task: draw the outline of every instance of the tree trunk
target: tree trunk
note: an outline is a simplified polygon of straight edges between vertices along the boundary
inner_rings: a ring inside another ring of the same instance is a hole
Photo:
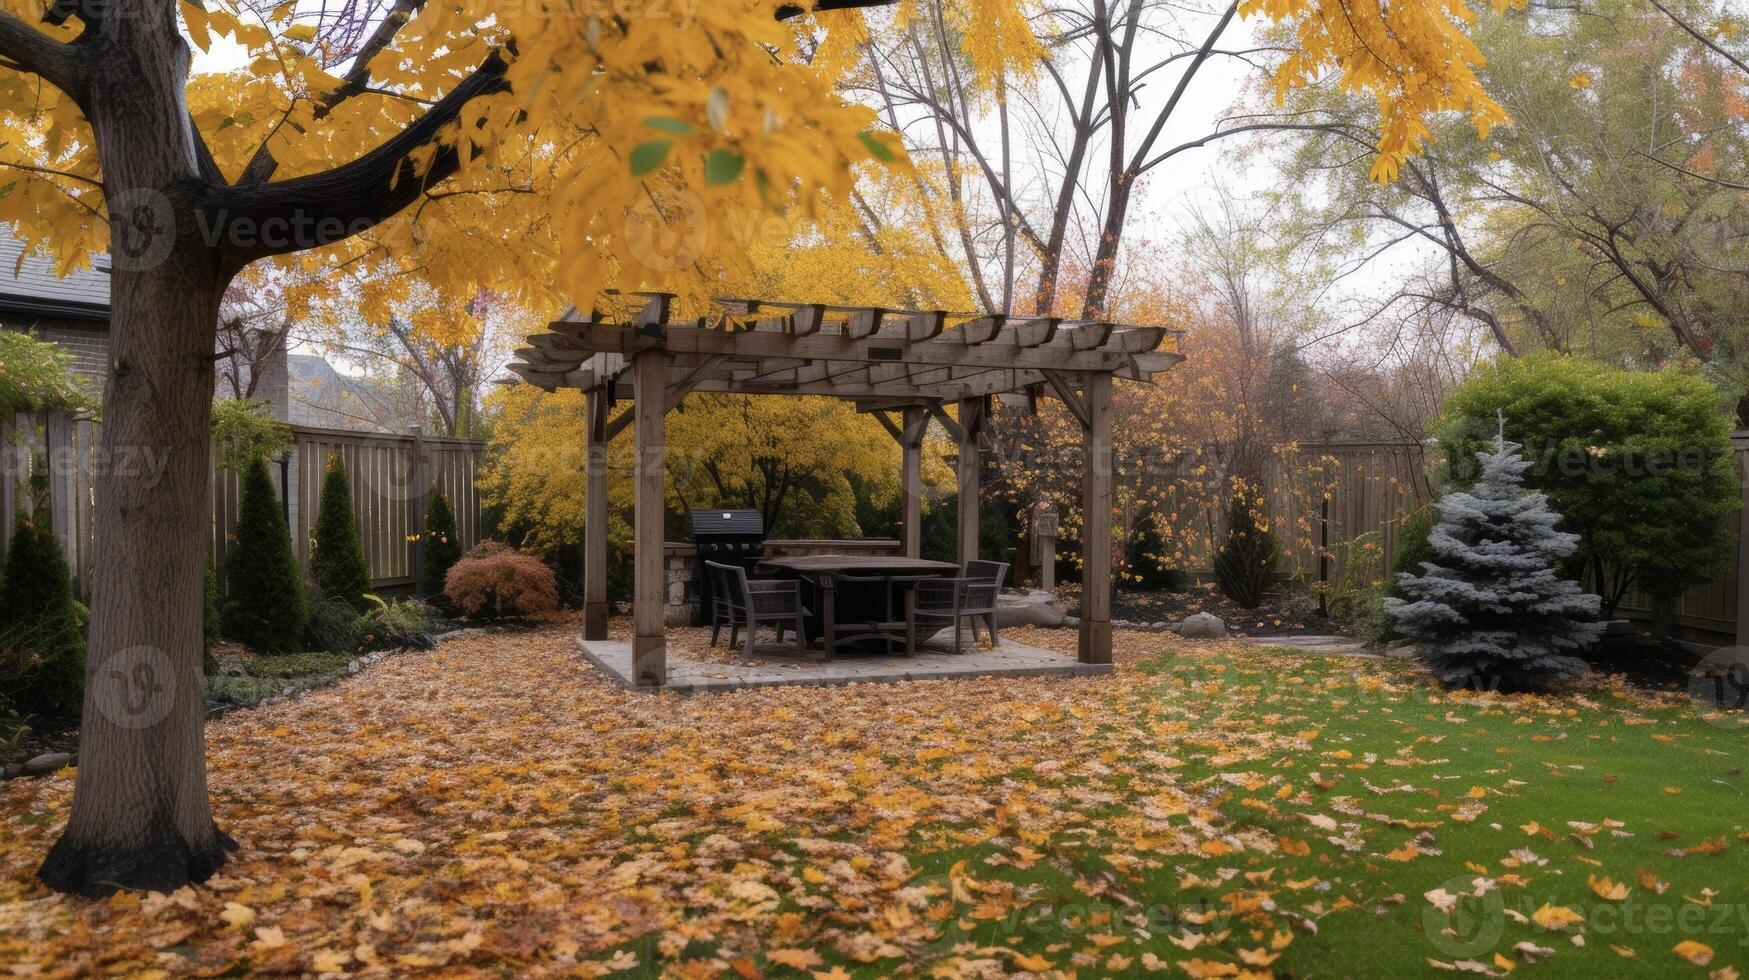
[[[200,170],[183,94],[189,53],[176,28],[174,6],[159,11],[112,18],[92,40],[89,116],[103,171],[112,229],[111,361],[95,480],[95,534],[102,558],[94,567],[78,771],[69,822],[37,873],[51,888],[98,897],[122,888],[167,891],[207,877],[224,862],[228,840],[214,824],[208,800],[204,750],[203,597],[205,546],[211,531],[207,494],[218,303],[231,274],[194,216]]]

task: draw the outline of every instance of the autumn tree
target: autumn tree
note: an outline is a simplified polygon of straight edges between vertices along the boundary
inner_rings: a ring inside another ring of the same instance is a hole
[[[54,888],[98,895],[123,887],[168,890],[211,873],[225,857],[206,791],[200,670],[201,546],[206,527],[207,432],[219,303],[242,269],[266,258],[318,272],[367,254],[417,267],[452,300],[492,288],[525,299],[592,298],[603,285],[695,288],[717,269],[743,262],[732,236],[714,235],[709,256],[675,264],[661,248],[675,227],[729,227],[729,217],[811,208],[823,195],[848,196],[855,164],[900,157],[896,137],[871,130],[875,112],[836,99],[830,73],[799,63],[800,40],[825,26],[794,5],[752,0],[614,15],[560,4],[428,4],[416,0],[241,12],[223,3],[111,5],[82,0],[5,0],[0,19],[0,163],[18,173],[0,208],[29,247],[74,268],[104,249],[112,255],[112,346],[102,451],[145,447],[169,460],[159,480],[105,469],[94,490],[98,546],[78,784],[67,826],[39,873]],[[1461,1],[1434,6],[1366,0],[1244,0],[1244,10],[1294,22],[1302,46],[1278,78],[1291,87],[1332,66],[1375,95],[1386,120],[1378,146],[1385,176],[1420,145],[1427,113],[1459,108],[1486,122],[1499,114],[1477,86]],[[191,75],[192,48],[227,36],[246,52],[241,71]],[[969,21],[1016,23],[1017,0],[968,0]],[[816,8],[863,6],[870,0],[820,0]],[[116,706],[149,704],[150,724]]]
[[[1434,141],[1388,185],[1371,181],[1365,151],[1377,135],[1360,111],[1365,98],[1330,84],[1311,87],[1289,100],[1279,118],[1319,121],[1322,129],[1293,137],[1283,195],[1306,208],[1300,220],[1308,237],[1339,255],[1344,276],[1401,261],[1404,252],[1430,256],[1410,272],[1386,275],[1391,285],[1355,321],[1415,327],[1431,315],[1452,314],[1469,320],[1509,356],[1552,348],[1639,365],[1681,360],[1703,365],[1730,390],[1745,392],[1749,350],[1740,325],[1749,315],[1749,297],[1740,284],[1749,265],[1749,189],[1732,178],[1749,167],[1749,72],[1743,71],[1740,34],[1721,10],[1698,3],[1648,4],[1635,0],[1590,0],[1572,6],[1542,5],[1485,21],[1475,34],[1489,58],[1484,79],[1513,120],[1479,140],[1465,139],[1453,120],[1433,124]]]
[[[937,200],[938,237],[964,261],[982,305],[995,311],[1052,311],[1093,318],[1112,310],[1111,293],[1137,190],[1190,150],[1258,130],[1316,128],[1321,122],[1236,114],[1186,139],[1179,121],[1196,97],[1186,95],[1211,65],[1268,67],[1278,92],[1309,84],[1335,64],[1343,84],[1377,101],[1376,125],[1377,176],[1388,179],[1424,142],[1424,116],[1441,109],[1461,110],[1482,130],[1505,118],[1480,88],[1474,71],[1480,55],[1461,31],[1464,5],[1242,0],[1204,5],[1122,0],[1017,5],[1004,16],[979,17],[949,0],[926,0],[873,30],[860,45],[863,58],[846,83],[880,108],[890,126],[911,133],[918,185]],[[1258,15],[1284,20],[1281,38],[1254,44],[1244,39],[1240,20]],[[1066,294],[1063,274],[1078,265],[1088,273]]]

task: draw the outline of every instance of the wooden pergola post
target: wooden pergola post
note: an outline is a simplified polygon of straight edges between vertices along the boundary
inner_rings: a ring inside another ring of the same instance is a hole
[[[958,421],[959,450],[958,467],[957,558],[962,565],[979,557],[979,517],[980,471],[978,452],[978,439],[983,426],[984,403],[982,398],[967,398],[959,400]]]
[[[584,574],[584,638],[588,640],[605,640],[608,636],[609,610],[606,585],[608,552],[607,530],[608,518],[608,443],[607,439],[608,389],[604,386],[591,389],[586,393],[587,407],[586,453],[585,457],[586,499],[583,564]]]
[[[1084,438],[1083,531],[1083,581],[1078,656],[1080,663],[1107,664],[1112,662],[1110,614],[1112,574],[1111,516],[1113,499],[1112,446],[1110,413],[1111,375],[1091,371],[1083,376]]]
[[[923,440],[929,417],[923,408],[912,406],[903,409],[901,415],[900,443],[902,452],[901,482],[902,486],[902,551],[905,556],[914,558],[921,557],[922,486],[921,469]]]
[[[666,355],[658,346],[637,352],[632,359],[636,446],[634,529],[634,606],[633,677],[640,686],[662,686],[666,681],[666,658],[663,622],[663,570],[666,380]]]

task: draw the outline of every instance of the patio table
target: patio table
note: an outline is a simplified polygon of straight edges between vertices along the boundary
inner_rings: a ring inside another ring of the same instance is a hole
[[[759,563],[759,570],[796,577],[811,585],[817,593],[818,601],[810,607],[819,610],[817,623],[808,623],[811,640],[815,635],[824,639],[826,658],[833,657],[839,618],[839,578],[846,577],[856,578],[877,577],[898,580],[959,575],[961,567],[953,563],[901,556],[856,555],[833,555],[829,554],[768,558]],[[912,598],[907,589],[905,599],[907,610]],[[866,620],[872,624],[877,618],[870,616]],[[863,617],[857,616],[855,622],[862,623]],[[852,599],[852,610],[857,609]]]

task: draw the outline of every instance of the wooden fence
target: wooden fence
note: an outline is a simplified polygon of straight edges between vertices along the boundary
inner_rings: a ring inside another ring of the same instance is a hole
[[[446,493],[455,513],[459,540],[464,550],[479,542],[482,532],[475,476],[485,448],[482,442],[418,434],[393,435],[293,426],[293,449],[285,459],[270,461],[270,470],[286,514],[299,564],[307,563],[324,467],[329,456],[339,454],[347,468],[355,513],[373,588],[393,591],[414,586],[417,577],[418,543],[429,493]],[[46,463],[54,530],[61,541],[82,596],[88,594],[93,548],[93,468],[99,425],[44,412],[0,419],[0,439],[4,468],[0,484],[0,515],[11,515],[24,503],[19,497],[30,473]],[[208,482],[213,518],[209,548],[215,563],[222,563],[232,545],[240,501],[240,479],[215,465]],[[152,466],[154,461],[143,458],[116,465]],[[4,553],[10,528],[0,538],[0,556]]]

